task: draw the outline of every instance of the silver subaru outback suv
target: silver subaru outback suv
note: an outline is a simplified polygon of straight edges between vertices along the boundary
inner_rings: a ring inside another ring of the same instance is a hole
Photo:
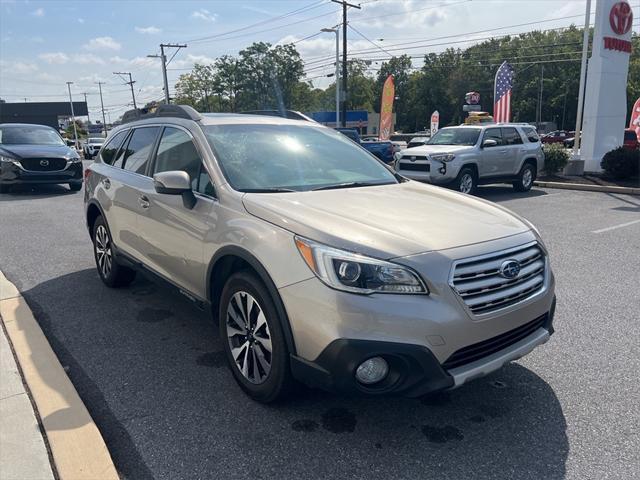
[[[525,220],[490,202],[403,178],[340,133],[314,123],[275,117],[224,114],[202,115],[189,107],[162,106],[154,114],[126,113],[123,125],[115,129],[86,173],[85,214],[99,276],[108,287],[127,286],[140,268],[173,286],[187,298],[214,313],[231,370],[240,387],[257,401],[270,402],[283,397],[297,381],[329,390],[375,395],[398,394],[414,397],[462,385],[530,352],[550,338],[555,307],[554,280],[546,249],[536,229]]]
[[[398,154],[395,164],[396,171],[408,178],[440,185],[448,185],[463,193],[473,194],[479,184],[511,183],[516,191],[526,192],[531,189],[533,183],[544,164],[544,155],[540,141],[534,126],[523,124],[506,124],[499,124],[447,127],[440,130],[424,145],[404,150]]]

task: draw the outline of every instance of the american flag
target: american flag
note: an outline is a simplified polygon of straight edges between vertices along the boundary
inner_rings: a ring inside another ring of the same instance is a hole
[[[494,95],[494,113],[493,117],[496,122],[509,122],[511,117],[511,108],[510,104],[514,74],[514,68],[505,61],[501,65],[497,71],[495,78]]]

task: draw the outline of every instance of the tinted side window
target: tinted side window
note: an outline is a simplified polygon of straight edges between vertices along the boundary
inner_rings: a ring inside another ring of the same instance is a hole
[[[145,175],[146,171],[146,167],[160,127],[142,127],[134,129],[127,146],[124,158],[124,169]]]
[[[154,173],[176,170],[184,171],[188,173],[191,179],[193,189],[197,192],[202,161],[190,136],[182,130],[171,127],[166,127],[163,133],[159,144],[154,167]]]
[[[492,139],[496,141],[498,146],[503,144],[502,136],[500,128],[490,128],[486,130],[483,138],[483,142],[488,139]]]
[[[515,145],[522,144],[522,138],[518,132],[515,128],[509,127],[511,128],[503,128],[503,138],[505,145]]]
[[[111,138],[107,143],[101,150],[100,157],[102,162],[110,165],[113,164],[117,151],[120,146],[126,135],[127,131],[121,131]]]
[[[529,142],[534,143],[538,142],[540,140],[536,130],[534,128],[528,127],[524,127],[523,130]]]

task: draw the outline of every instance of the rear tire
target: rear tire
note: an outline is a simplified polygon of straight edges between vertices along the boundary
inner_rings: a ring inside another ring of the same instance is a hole
[[[518,175],[517,180],[512,183],[514,189],[519,192],[526,192],[530,190],[536,177],[536,170],[534,166],[530,163],[525,163],[521,169],[520,173]]]
[[[289,367],[289,354],[277,309],[264,283],[251,271],[240,271],[230,276],[223,289],[219,304],[219,322],[220,334],[229,366],[235,379],[244,392],[258,402],[268,403],[283,399],[289,394],[294,383]]]
[[[114,251],[110,232],[102,216],[98,216],[94,223],[93,232],[94,256],[99,275],[105,285],[111,288],[123,287],[128,285],[135,279],[136,273],[134,270],[119,263]]]
[[[473,169],[466,167],[461,170],[453,184],[455,189],[460,192],[472,195],[476,192],[478,180],[475,172]]]
[[[69,187],[71,191],[77,191],[81,190],[82,186],[82,182],[72,182],[74,183],[69,183]]]
[[[0,184],[0,193],[7,193],[9,192],[11,187],[10,185],[6,185]]]

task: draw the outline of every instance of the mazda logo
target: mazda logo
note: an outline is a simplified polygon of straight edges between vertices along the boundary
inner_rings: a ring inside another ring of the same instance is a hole
[[[505,278],[512,279],[516,278],[519,274],[521,269],[520,263],[516,260],[510,259],[512,260],[507,260],[503,262],[500,268],[500,275]]]
[[[40,165],[44,167],[49,165],[49,161],[45,159],[39,161]]]
[[[633,13],[629,4],[625,2],[617,2],[611,9],[609,18],[611,27],[614,33],[620,35],[624,35],[631,29],[633,18]]]

